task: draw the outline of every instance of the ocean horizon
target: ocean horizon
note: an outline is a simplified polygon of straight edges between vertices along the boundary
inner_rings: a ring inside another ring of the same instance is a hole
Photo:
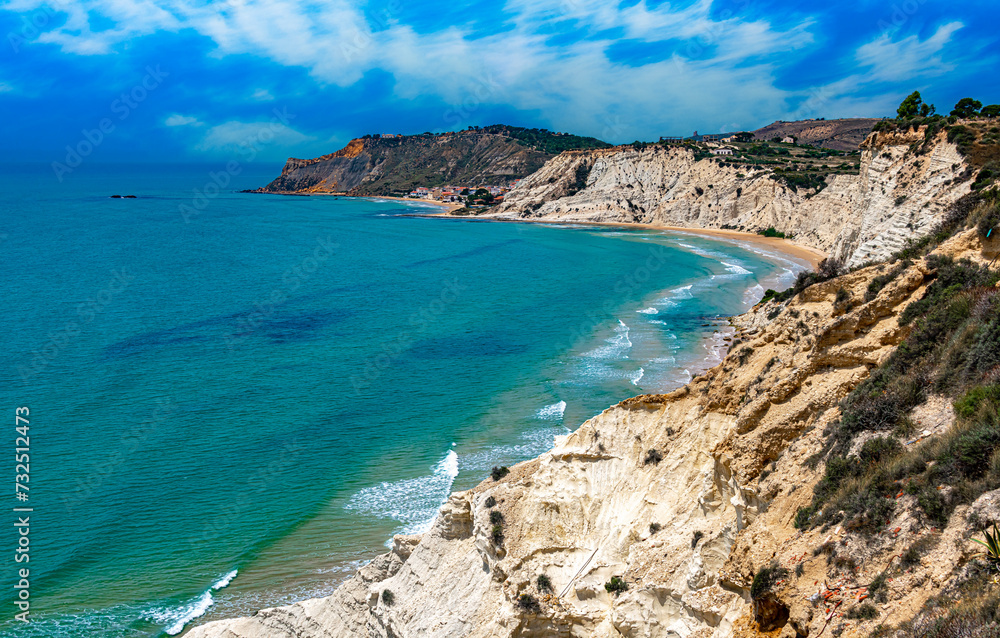
[[[631,228],[485,222],[425,217],[437,208],[417,202],[236,193],[262,185],[278,172],[273,164],[251,165],[220,187],[217,165],[88,165],[58,183],[48,165],[6,166],[2,175],[8,198],[0,219],[11,330],[0,380],[11,405],[31,407],[33,441],[32,624],[4,620],[0,636],[172,636],[203,622],[328,594],[367,560],[385,551],[393,534],[426,532],[449,492],[471,488],[489,475],[490,468],[531,459],[602,410],[636,394],[669,392],[720,361],[730,329],[726,318],[751,308],[767,288],[785,289],[808,264],[768,247],[688,233]]]

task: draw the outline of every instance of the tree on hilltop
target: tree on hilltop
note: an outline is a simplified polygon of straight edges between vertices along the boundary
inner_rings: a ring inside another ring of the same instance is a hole
[[[978,114],[983,105],[981,102],[972,98],[967,97],[961,99],[955,106],[954,110],[950,114],[962,118],[968,118],[973,117]]]
[[[897,114],[899,118],[911,118],[917,116],[923,103],[919,91],[914,91],[902,101],[897,110]]]
[[[980,112],[980,115],[984,117],[994,118],[995,117],[1000,117],[1000,105],[995,104],[983,107]]]

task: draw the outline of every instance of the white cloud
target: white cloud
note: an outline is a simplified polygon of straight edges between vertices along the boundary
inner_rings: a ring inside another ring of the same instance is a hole
[[[263,88],[259,88],[252,94],[251,98],[258,101],[273,101],[275,98],[268,90]]]
[[[273,121],[267,122],[249,122],[231,121],[209,128],[200,142],[196,144],[195,150],[206,152],[237,152],[247,149],[258,151],[267,147],[288,148],[314,141],[314,137],[305,135],[280,122]]]
[[[72,53],[107,53],[128,39],[161,30],[192,29],[216,42],[214,55],[249,54],[307,69],[319,83],[351,86],[374,68],[392,74],[397,96],[411,99],[435,97],[451,105],[425,127],[440,130],[479,122],[477,115],[485,106],[501,104],[538,113],[540,122],[621,142],[657,133],[672,134],[750,126],[787,114],[788,106],[806,99],[806,107],[826,116],[864,87],[917,74],[944,73],[949,67],[940,54],[961,23],[944,25],[924,41],[914,36],[894,42],[886,34],[858,49],[854,64],[871,68],[869,73],[807,91],[778,88],[774,79],[785,57],[813,44],[814,23],[807,19],[785,29],[763,19],[712,10],[712,0],[699,0],[680,9],[668,2],[652,6],[645,0],[624,8],[604,0],[506,0],[502,32],[481,37],[458,25],[434,33],[419,32],[392,15],[379,15],[379,28],[373,30],[357,0],[80,0],[64,1],[60,9],[69,15],[66,24],[42,35]],[[612,62],[608,50],[619,41],[599,35],[608,30],[649,46],[680,47],[667,59],[636,66]],[[242,124],[230,122],[211,129],[201,145],[213,149]],[[90,32],[89,11],[108,17],[117,25],[109,31]],[[571,30],[584,36],[571,44],[550,45],[551,35]],[[274,99],[266,89],[257,89],[251,97],[259,102]],[[44,0],[15,0],[23,10]]]
[[[915,35],[904,38],[898,41],[892,41],[889,34],[884,34],[875,40],[862,46],[857,50],[856,59],[859,64],[870,68],[869,79],[875,81],[895,81],[906,80],[919,76],[926,77],[940,75],[955,68],[954,63],[946,63],[941,56],[941,52],[951,40],[953,34],[965,26],[960,22],[952,22],[940,26],[931,36],[922,41]]]
[[[166,118],[164,122],[165,126],[174,127],[193,125],[198,126],[202,124],[197,118],[189,116],[185,116],[175,113]]]

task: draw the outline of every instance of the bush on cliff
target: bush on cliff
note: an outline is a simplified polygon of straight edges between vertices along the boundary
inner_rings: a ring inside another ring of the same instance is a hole
[[[547,593],[551,593],[553,590],[551,581],[549,577],[544,574],[540,574],[537,578],[536,584],[537,588],[540,592]]]
[[[609,582],[605,584],[606,591],[617,596],[628,589],[628,585],[626,581],[620,577],[613,575]]]
[[[494,466],[491,471],[491,476],[494,481],[499,481],[510,473],[509,467],[505,466]]]
[[[841,420],[828,429],[824,450],[819,455],[827,460],[823,479],[816,485],[812,503],[797,512],[795,527],[804,528],[843,523],[850,529],[877,532],[894,514],[896,497],[905,491],[917,497],[918,505],[928,519],[938,525],[944,525],[957,505],[973,501],[980,493],[1000,487],[1000,390],[985,381],[1000,370],[1000,293],[994,288],[1000,273],[969,261],[934,255],[926,259],[932,279],[923,298],[908,305],[899,318],[900,324],[913,326],[911,333],[888,359],[841,402]],[[906,414],[924,401],[927,391],[954,395],[958,423],[942,436],[904,448],[895,437],[912,428]],[[848,455],[854,436],[871,431],[888,433],[867,442],[856,455]]]

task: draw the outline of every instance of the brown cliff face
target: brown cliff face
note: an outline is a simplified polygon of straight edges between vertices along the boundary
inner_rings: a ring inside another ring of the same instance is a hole
[[[489,185],[508,185],[540,168],[553,155],[533,148],[503,134],[468,131],[445,136],[422,135],[380,139],[372,138],[356,139],[337,152],[313,159],[289,159],[279,177],[259,191],[273,193],[344,193],[352,195],[404,195],[418,186],[432,187],[451,184],[466,186]]]
[[[852,118],[850,119],[818,120],[805,120],[790,122],[775,122],[753,132],[756,140],[768,140],[790,136],[795,137],[798,143],[844,151],[856,150],[872,131],[872,127],[881,120],[870,118]]]

